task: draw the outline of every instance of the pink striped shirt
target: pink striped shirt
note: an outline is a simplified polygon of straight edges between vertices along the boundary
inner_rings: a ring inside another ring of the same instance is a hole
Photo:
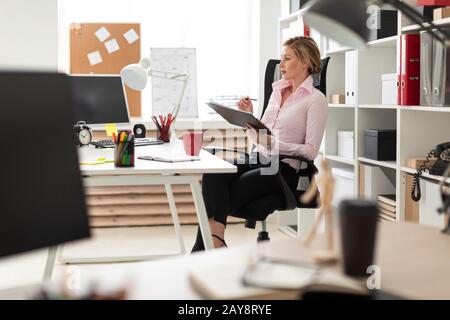
[[[269,101],[268,106],[263,116],[262,121],[272,132],[272,153],[284,154],[302,156],[313,161],[318,154],[324,131],[327,119],[328,109],[328,104],[326,99],[322,92],[313,86],[313,79],[311,74],[285,101],[281,109],[282,90],[292,85],[291,81],[282,79],[273,83],[273,92]],[[286,159],[284,161],[296,169],[299,169],[299,161]]]

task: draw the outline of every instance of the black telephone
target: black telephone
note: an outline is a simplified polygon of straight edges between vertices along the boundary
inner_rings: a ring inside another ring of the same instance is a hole
[[[440,186],[440,190],[442,202],[442,207],[439,208],[438,211],[441,214],[447,214],[449,215],[449,219],[448,220],[447,225],[442,232],[450,235],[450,188],[450,184],[449,184],[445,182],[447,178],[450,178],[450,164],[449,164],[443,175],[445,179],[441,181]]]
[[[442,176],[445,170],[450,162],[450,142],[448,142],[437,145],[435,149],[430,151],[427,156],[424,162],[418,169],[414,176],[414,180],[411,192],[411,196],[414,201],[419,201],[421,197],[420,184],[420,179],[423,171],[428,170],[430,174],[434,175],[438,175]],[[437,159],[434,165],[430,167],[428,165],[431,157],[436,157]]]

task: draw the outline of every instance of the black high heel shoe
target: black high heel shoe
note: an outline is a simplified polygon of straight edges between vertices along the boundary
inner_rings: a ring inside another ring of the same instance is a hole
[[[219,240],[223,243],[224,246],[228,248],[227,244],[226,244],[225,240],[214,234],[212,234],[212,236]]]
[[[200,251],[204,251],[205,249],[203,241],[201,232],[200,227],[198,227],[197,232],[196,240],[193,247],[191,251],[191,253],[193,252]]]
[[[201,232],[199,227],[198,226],[196,240],[194,245],[191,251],[191,253],[199,251],[204,251],[205,249],[203,241]],[[214,234],[211,235],[221,241],[224,245],[226,247],[228,247],[225,241],[225,240]]]

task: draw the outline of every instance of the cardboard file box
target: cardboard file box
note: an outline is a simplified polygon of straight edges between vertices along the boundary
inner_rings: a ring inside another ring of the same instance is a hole
[[[353,131],[338,131],[338,156],[346,158],[353,159],[354,157],[354,135]]]
[[[368,41],[371,41],[397,35],[397,20],[398,14],[396,10],[379,10],[376,14],[380,17],[371,17],[368,19],[374,19],[375,23],[369,29],[369,34]]]
[[[433,20],[438,20],[450,17],[450,7],[446,7],[444,8],[439,8],[434,10]]]
[[[394,74],[383,74],[381,75],[382,87],[382,104],[385,105],[396,105],[397,103],[397,74],[393,73]]]
[[[370,159],[382,161],[396,161],[396,130],[386,129],[366,129],[364,132],[364,151],[365,157]]]
[[[338,94],[335,94],[331,95],[331,103],[334,104],[345,104],[345,96],[343,95]]]

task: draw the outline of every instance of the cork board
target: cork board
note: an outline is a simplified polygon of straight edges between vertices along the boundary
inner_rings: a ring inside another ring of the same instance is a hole
[[[119,74],[122,68],[131,63],[135,63],[139,62],[141,53],[140,34],[140,24],[136,23],[72,23],[70,26],[70,74]],[[141,114],[141,93],[126,87],[126,92],[130,116],[138,118]]]

